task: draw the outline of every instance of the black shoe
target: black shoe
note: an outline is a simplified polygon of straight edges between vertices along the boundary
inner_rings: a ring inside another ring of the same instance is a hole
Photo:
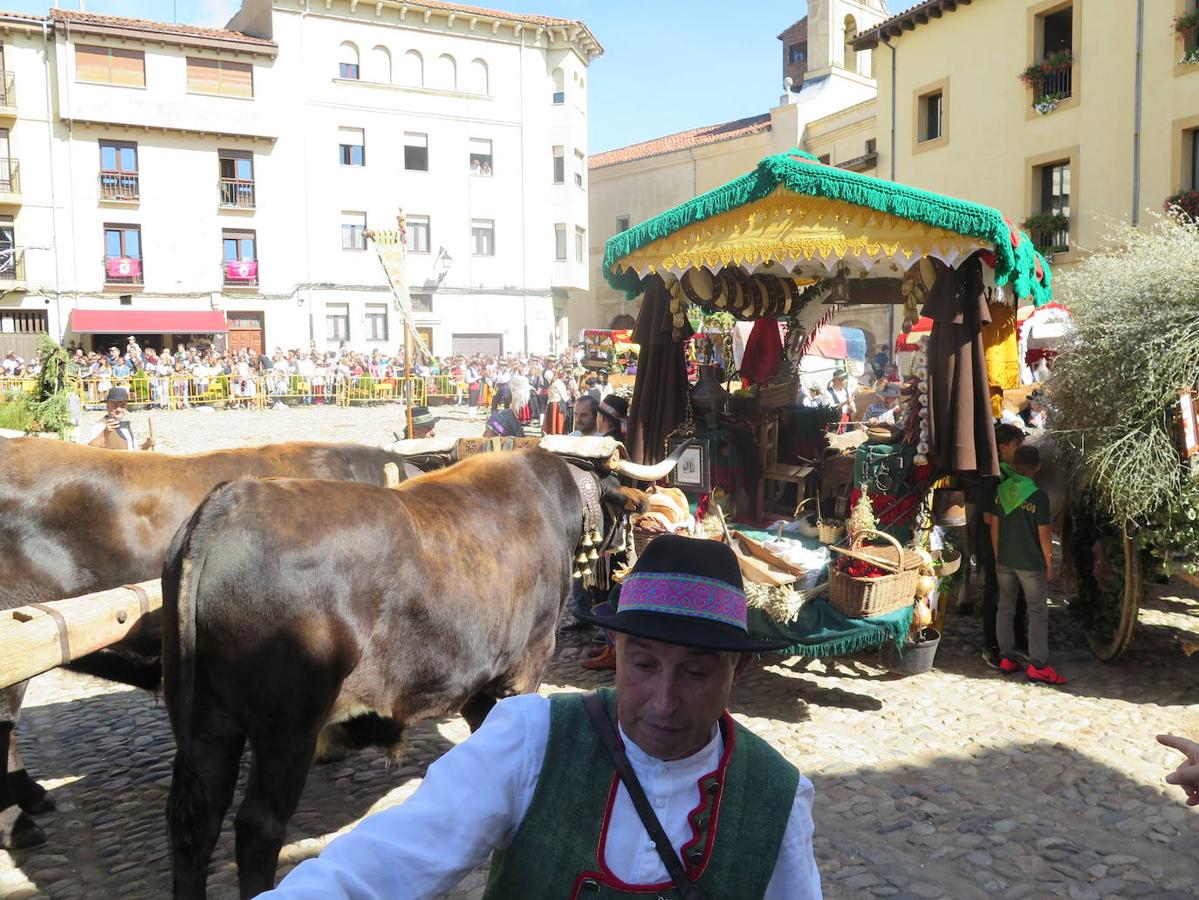
[[[998,649],[986,649],[982,651],[981,656],[984,662],[989,668],[998,670],[1000,666],[1000,654]]]

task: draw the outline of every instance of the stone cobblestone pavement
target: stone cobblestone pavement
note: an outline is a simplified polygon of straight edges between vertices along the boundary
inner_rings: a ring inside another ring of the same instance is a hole
[[[932,673],[907,679],[888,675],[869,653],[827,663],[790,660],[754,667],[738,685],[731,706],[734,716],[780,748],[816,784],[816,851],[827,897],[964,898],[1179,898],[1199,896],[1199,813],[1161,780],[1179,757],[1152,741],[1159,731],[1199,736],[1199,667],[1186,653],[1199,638],[1199,591],[1175,581],[1152,589],[1129,653],[1115,666],[1096,662],[1059,601],[1053,605],[1051,635],[1056,661],[1072,681],[1058,690],[1002,678],[985,667],[978,655],[980,630],[972,617],[951,618]],[[173,747],[163,704],[146,693],[57,670],[34,680],[22,719],[23,751],[30,770],[52,789],[60,809],[39,819],[51,839],[42,849],[0,856],[0,897],[89,897],[156,898],[170,894],[163,816]],[[279,877],[371,811],[399,803],[416,789],[427,765],[468,734],[461,719],[422,723],[411,731],[412,750],[401,766],[370,753],[314,769],[289,832]],[[155,434],[163,451],[243,444],[296,436],[380,443],[400,416],[389,407],[390,422],[380,424],[381,410],[307,410],[172,414],[155,417]],[[585,672],[575,661],[589,649],[582,638],[567,633],[541,691],[582,690],[610,682],[610,676]],[[213,860],[210,897],[236,897],[231,815]],[[484,874],[476,871],[449,896],[456,900],[480,898]],[[452,411],[442,433],[478,434],[482,425]]]

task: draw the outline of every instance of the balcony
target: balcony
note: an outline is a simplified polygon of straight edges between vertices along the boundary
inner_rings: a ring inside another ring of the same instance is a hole
[[[1059,104],[1073,96],[1072,81],[1074,63],[1071,51],[1063,50],[1049,55],[1041,62],[1028,67],[1019,76],[1020,80],[1032,90],[1032,107],[1041,114],[1052,112]]]
[[[13,72],[3,71],[0,75],[0,117],[7,118],[13,118],[17,115],[15,95],[15,78]]]
[[[125,203],[135,203],[139,201],[139,174],[135,172],[107,171],[101,171],[98,176],[99,194],[99,199],[104,202]]]
[[[249,259],[247,260],[227,260],[222,264],[223,274],[223,283],[225,288],[238,289],[256,289],[259,283],[258,266],[257,260]]]
[[[1070,217],[1063,213],[1051,212],[1041,212],[1029,216],[1021,225],[1029,232],[1036,247],[1043,255],[1047,255],[1069,252],[1070,234]]]
[[[104,284],[114,286],[139,286],[144,284],[144,276],[141,258],[106,256],[102,258],[104,270]]]
[[[11,290],[15,282],[24,282],[26,278],[25,271],[25,249],[13,247],[0,247],[0,289],[7,289]]]
[[[10,203],[18,201],[20,192],[19,165],[16,159],[5,157],[0,157],[0,202]]]
[[[219,183],[219,204],[221,208],[244,209],[255,209],[256,205],[255,192],[255,181],[230,178],[220,178]]]

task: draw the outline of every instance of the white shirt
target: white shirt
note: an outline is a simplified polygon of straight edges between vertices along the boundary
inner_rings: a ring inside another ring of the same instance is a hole
[[[83,443],[89,444],[107,430],[107,425],[105,419],[103,418],[95,424],[87,438]],[[116,434],[125,440],[128,450],[138,450],[133,437],[131,428],[117,430]]]
[[[447,892],[466,875],[486,862],[491,850],[506,847],[514,837],[530,805],[545,756],[550,724],[550,701],[532,693],[499,701],[479,731],[431,765],[420,788],[403,804],[368,817],[348,834],[333,841],[317,859],[307,860],[291,872],[277,889],[261,897],[319,900],[383,898],[405,900],[437,897]],[[676,851],[692,837],[687,817],[699,801],[698,779],[718,768],[724,746],[718,726],[711,741],[698,753],[682,760],[662,761],[645,754],[621,730],[628,758]],[[765,900],[805,900],[822,897],[812,846],[813,784],[801,776]],[[602,854],[613,874],[627,883],[652,884],[670,879],[622,783],[618,790]]]

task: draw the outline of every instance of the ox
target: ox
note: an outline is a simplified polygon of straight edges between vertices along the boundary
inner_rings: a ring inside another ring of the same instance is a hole
[[[388,451],[362,446],[290,443],[189,455],[119,452],[33,438],[0,439],[0,610],[103,590],[158,577],[172,536],[214,485],[238,479],[273,475],[322,478],[383,484],[385,462],[403,460]],[[30,815],[54,809],[52,799],[23,769],[12,734],[27,682],[0,691],[0,847],[18,849],[42,843],[46,838]],[[157,622],[142,627],[143,638],[128,650],[103,651],[76,662],[75,668],[150,688],[159,685]]]
[[[573,467],[547,451],[531,450],[481,455],[389,488],[284,479],[237,483],[216,488],[177,535],[163,571],[163,691],[177,745],[167,813],[176,897],[204,897],[208,865],[235,788],[244,744],[253,750],[250,775],[236,821],[236,855],[243,898],[270,889],[284,836],[325,730],[369,722],[370,736],[359,742],[397,748],[404,727],[420,719],[461,713],[474,731],[500,696],[536,690],[554,651],[557,624],[571,586],[572,561],[583,530],[584,504]],[[610,478],[601,483],[600,501],[611,512],[629,495]],[[314,509],[321,512],[316,532],[294,523],[311,521]]]

